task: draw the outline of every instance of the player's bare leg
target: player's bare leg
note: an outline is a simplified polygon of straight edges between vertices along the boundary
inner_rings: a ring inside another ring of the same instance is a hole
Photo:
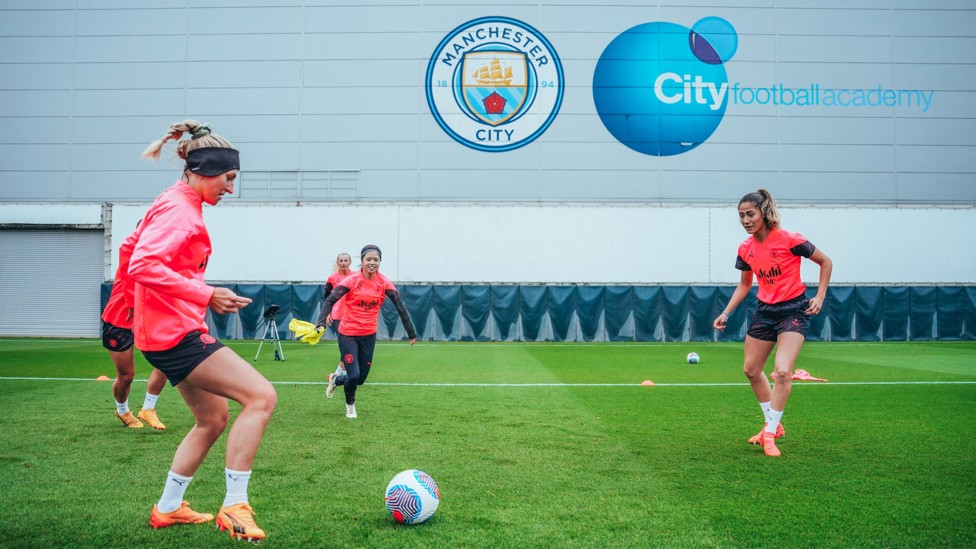
[[[129,348],[125,351],[120,352],[108,351],[117,374],[112,387],[114,397],[117,408],[116,416],[127,428],[142,428],[143,424],[134,416],[128,408],[128,399],[135,373],[134,356],[133,348]]]

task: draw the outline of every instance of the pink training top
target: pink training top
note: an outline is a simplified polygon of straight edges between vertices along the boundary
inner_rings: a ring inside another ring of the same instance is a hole
[[[211,252],[211,242],[202,217],[202,198],[185,182],[179,181],[160,195],[151,207],[137,230],[140,234],[130,260],[128,274],[136,284],[134,301],[135,317],[133,328],[136,347],[143,351],[161,351],[171,349],[187,334],[195,330],[208,332],[205,316],[207,307],[215,289],[203,282],[204,274]]]
[[[815,252],[815,246],[799,233],[794,233],[780,229],[773,229],[761,244],[751,235],[739,246],[736,264],[736,268],[743,271],[752,271],[757,276],[758,292],[758,299],[764,303],[771,304],[787,301],[803,294],[807,290],[800,277],[800,267],[801,257],[809,257]]]
[[[110,296],[102,315],[102,320],[119,328],[131,329],[133,322],[129,313],[133,306],[134,296],[134,283],[128,275],[128,269],[131,255],[138,238],[138,228],[127,236],[120,246],[119,251],[119,262]]]
[[[377,332],[377,322],[381,307],[386,297],[386,290],[395,290],[393,283],[378,271],[373,279],[368,281],[361,271],[350,274],[338,284],[350,289],[341,299],[345,300],[346,306],[339,328],[341,334],[352,336],[370,335]]]
[[[332,308],[331,315],[333,320],[341,320],[345,311],[346,307],[344,298],[340,298]],[[354,273],[343,274],[339,271],[336,271],[329,276],[326,282],[334,289],[340,284],[342,280]]]

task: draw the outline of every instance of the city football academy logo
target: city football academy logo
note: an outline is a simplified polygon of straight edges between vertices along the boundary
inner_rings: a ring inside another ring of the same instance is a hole
[[[634,151],[653,156],[670,156],[688,152],[705,142],[717,128],[723,118],[729,98],[729,85],[724,63],[732,58],[738,46],[738,37],[730,22],[718,17],[705,17],[690,28],[670,22],[655,22],[638,25],[617,36],[606,48],[598,61],[593,78],[594,103],[601,120],[613,137]]]
[[[438,45],[431,56],[426,75],[426,97],[432,115],[443,130],[461,144],[480,151],[499,152],[513,150],[529,144],[543,134],[557,115],[563,98],[564,80],[561,62],[549,41],[535,29],[524,22],[504,17],[484,17],[467,22],[454,29]]]

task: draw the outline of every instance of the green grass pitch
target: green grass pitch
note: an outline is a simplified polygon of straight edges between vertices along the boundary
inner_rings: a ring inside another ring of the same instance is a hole
[[[258,341],[231,341],[227,343],[275,383],[280,402],[257,457],[249,491],[258,524],[268,532],[268,547],[975,547],[976,536],[976,342],[807,343],[796,366],[830,382],[796,382],[785,416],[781,459],[769,458],[745,440],[763,426],[759,409],[741,371],[741,343],[608,344],[462,343],[378,343],[372,375],[357,397],[358,420],[345,419],[341,388],[333,400],[324,399],[324,380],[339,358],[334,341],[312,346],[285,341],[286,362],[274,362],[268,344],[254,363]],[[109,358],[97,340],[0,339],[0,547],[219,547],[232,542],[210,524],[152,530],[147,517],[161,490],[172,455],[193,421],[177,390],[167,386],[156,408],[168,431],[126,430],[114,416],[110,383],[94,381],[98,375],[115,376]],[[384,488],[397,471],[420,468],[437,480],[443,498],[431,521],[417,526],[396,525],[383,504]],[[196,509],[216,513],[224,495],[222,437],[195,476],[186,497]],[[143,401],[148,364],[137,352],[138,371],[129,406],[137,410]],[[702,355],[698,366],[684,363],[690,350]]]

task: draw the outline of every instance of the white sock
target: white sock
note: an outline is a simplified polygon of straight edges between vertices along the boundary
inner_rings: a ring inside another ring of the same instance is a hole
[[[187,488],[189,483],[193,477],[188,477],[177,474],[172,471],[169,471],[164,489],[161,497],[157,504],[157,509],[163,513],[169,513],[178,509],[181,505]]]
[[[142,408],[144,410],[150,410],[154,409],[157,401],[160,395],[153,395],[147,391],[144,402]]]
[[[119,415],[125,415],[129,410],[128,404],[127,400],[121,403],[117,401],[115,402]]]
[[[777,411],[771,408],[770,409],[770,418],[766,426],[765,430],[766,432],[775,433],[779,425],[784,412],[782,411]]]
[[[770,420],[771,401],[769,402],[760,402],[759,404],[763,412],[765,422],[768,423]]]
[[[225,468],[226,494],[223,504],[224,507],[236,504],[248,502],[247,490],[249,481],[252,471],[237,471]]]

